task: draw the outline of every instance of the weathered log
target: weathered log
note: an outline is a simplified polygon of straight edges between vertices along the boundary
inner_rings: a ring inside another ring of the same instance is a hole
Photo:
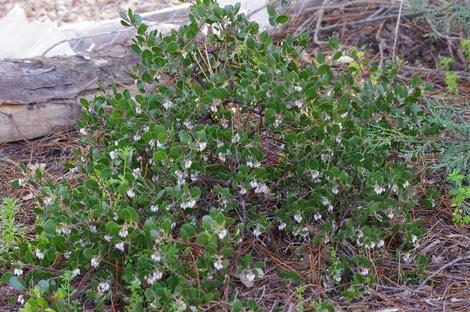
[[[126,51],[122,56],[96,56],[92,59],[76,56],[61,58],[42,58],[31,60],[10,60],[0,61],[0,142],[6,142],[25,139],[30,139],[43,136],[58,128],[65,128],[73,126],[80,112],[79,98],[95,94],[98,90],[98,82],[108,86],[115,83],[128,85],[133,83],[127,72],[136,61],[136,56]]]

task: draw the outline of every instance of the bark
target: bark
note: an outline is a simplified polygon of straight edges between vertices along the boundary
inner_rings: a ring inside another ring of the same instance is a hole
[[[91,97],[98,92],[98,82],[107,87],[113,84],[124,85],[133,84],[133,80],[128,76],[127,71],[135,63],[137,58],[129,52],[125,52],[120,56],[97,56],[90,59],[79,56],[60,58],[42,58],[31,60],[10,60],[0,61],[0,143],[19,140],[36,138],[47,134],[59,128],[73,127],[80,112],[79,99],[84,96]]]

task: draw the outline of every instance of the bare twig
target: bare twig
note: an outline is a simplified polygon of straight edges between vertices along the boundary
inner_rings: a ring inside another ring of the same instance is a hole
[[[432,279],[438,274],[447,268],[452,266],[457,263],[461,261],[468,260],[470,259],[470,255],[466,255],[468,256],[465,256],[457,258],[446,264],[441,267],[425,279],[417,288],[413,290],[413,292],[417,292],[423,287]]]
[[[239,202],[241,211],[241,216],[243,224],[246,224],[247,219],[247,215],[246,204],[244,200],[243,195],[240,194],[240,192],[237,192],[237,198]]]
[[[399,9],[397,21],[395,31],[394,45],[393,46],[392,59],[395,60],[396,58],[396,48],[398,40],[398,35],[400,23],[402,12],[404,1],[405,0],[401,0]]]
[[[321,28],[320,31],[324,32],[328,32],[335,31],[347,26],[360,26],[386,21],[390,19],[398,18],[396,14],[389,14],[391,15],[380,16],[372,19],[368,19],[360,20],[349,23],[345,23],[337,24]],[[424,14],[424,12],[419,12],[415,13],[402,14],[400,18],[411,17],[415,17]]]
[[[318,19],[317,18],[316,28],[314,34],[314,43],[320,45],[326,43],[324,42],[319,41],[319,34],[321,29],[321,25],[325,8],[325,6],[328,1],[329,0],[324,0],[320,9]]]
[[[375,37],[378,43],[379,51],[380,55],[380,59],[379,68],[382,68],[384,59],[384,50],[383,52],[384,46],[384,41],[381,36],[381,33],[384,26],[384,23],[383,23],[380,25]]]

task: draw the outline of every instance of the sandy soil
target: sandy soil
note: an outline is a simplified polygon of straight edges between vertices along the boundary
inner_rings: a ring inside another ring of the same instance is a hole
[[[115,18],[119,16],[119,12],[131,8],[137,12],[144,12],[163,8],[178,4],[182,1],[176,0],[83,0],[0,0],[0,17],[4,16],[11,9],[16,5],[18,5],[25,9],[28,18],[36,20],[42,20],[49,19],[57,22],[60,24],[90,20],[105,19]]]

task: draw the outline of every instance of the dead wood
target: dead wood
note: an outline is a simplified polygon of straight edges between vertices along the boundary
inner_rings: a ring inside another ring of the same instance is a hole
[[[10,60],[0,61],[0,143],[18,140],[35,138],[45,135],[58,128],[65,128],[73,126],[80,112],[79,99],[84,96],[93,96],[98,91],[97,86],[100,81],[105,87],[114,84],[132,84],[133,81],[126,72],[136,61],[136,56],[125,52],[122,56],[97,56],[92,59],[76,56],[61,58],[40,58],[32,60]]]

